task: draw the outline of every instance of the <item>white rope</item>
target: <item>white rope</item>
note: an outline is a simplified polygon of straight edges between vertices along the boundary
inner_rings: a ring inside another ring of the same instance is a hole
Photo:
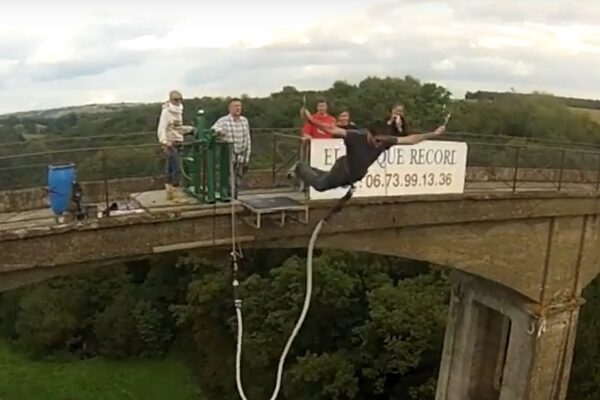
[[[340,210],[343,204],[350,199],[354,190],[353,185],[348,192],[330,212],[327,216],[318,222],[313,231],[308,246],[306,268],[306,292],[303,307],[301,313],[280,357],[277,370],[276,382],[274,390],[271,396],[270,400],[276,400],[281,388],[282,378],[285,361],[293,343],[303,324],[310,307],[313,284],[313,257],[314,247],[319,234],[324,222],[336,212]],[[237,291],[239,284],[237,277],[237,257],[236,246],[235,213],[234,200],[232,197],[231,202],[231,216],[232,250],[231,254],[233,262],[233,281],[237,322],[236,369],[236,384],[238,392],[242,400],[248,400],[243,388],[241,361],[242,357],[243,329],[242,300],[237,297]],[[232,159],[230,165],[230,170],[232,194],[235,193],[235,179]]]
[[[286,344],[279,360],[275,387],[270,400],[275,400],[279,393],[281,386],[284,364],[292,344],[300,330],[310,307],[310,302],[312,294],[313,279],[312,274],[313,253],[315,243],[324,221],[322,219],[314,229],[309,243],[306,267],[306,292],[303,307],[299,318]],[[243,321],[241,307],[241,302],[236,302],[236,311],[238,328],[236,362],[236,381],[239,394],[243,400],[248,400],[243,389],[241,375],[241,365],[243,332]]]

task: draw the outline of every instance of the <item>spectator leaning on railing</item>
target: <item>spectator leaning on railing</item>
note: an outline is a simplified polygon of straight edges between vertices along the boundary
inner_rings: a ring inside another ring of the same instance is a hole
[[[233,155],[232,159],[235,178],[235,192],[231,194],[237,199],[238,192],[244,175],[247,171],[250,160],[251,150],[251,139],[249,123],[246,117],[242,116],[242,102],[240,98],[235,98],[230,101],[228,108],[229,114],[222,117],[217,120],[211,129],[218,133],[221,139],[232,144]]]
[[[167,200],[174,200],[178,202],[183,201],[183,194],[175,189],[179,187],[180,181],[180,168],[179,153],[180,147],[183,142],[183,135],[193,132],[194,128],[191,126],[183,125],[183,101],[181,93],[177,91],[171,91],[169,94],[169,100],[163,104],[157,130],[157,136],[166,159],[165,166],[165,177],[166,181],[165,186],[166,196]]]

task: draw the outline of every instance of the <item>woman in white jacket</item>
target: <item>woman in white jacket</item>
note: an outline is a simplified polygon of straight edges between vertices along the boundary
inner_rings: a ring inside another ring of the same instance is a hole
[[[165,187],[167,200],[173,200],[180,201],[182,198],[175,189],[179,186],[180,173],[179,149],[183,141],[183,135],[193,132],[194,128],[191,126],[183,125],[183,101],[181,93],[177,91],[171,91],[169,94],[169,100],[163,104],[157,131],[158,139],[162,146],[162,150],[166,158],[165,169],[166,180]]]

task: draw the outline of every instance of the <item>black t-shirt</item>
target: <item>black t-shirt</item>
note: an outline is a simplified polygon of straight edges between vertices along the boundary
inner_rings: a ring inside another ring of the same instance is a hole
[[[346,147],[346,155],[348,163],[348,167],[351,178],[356,181],[360,180],[366,175],[371,164],[376,161],[380,154],[384,152],[387,148],[378,148],[368,143],[367,135],[367,131],[363,130],[348,130],[344,140]]]
[[[347,150],[348,166],[351,177],[357,181],[361,179],[366,175],[371,164],[375,162],[381,154],[387,150],[391,145],[376,147],[368,143],[367,135],[367,131],[375,136],[380,135],[402,136],[402,132],[398,128],[396,124],[388,124],[388,119],[376,121],[370,124],[366,130],[362,129],[347,130],[345,139],[345,143]]]

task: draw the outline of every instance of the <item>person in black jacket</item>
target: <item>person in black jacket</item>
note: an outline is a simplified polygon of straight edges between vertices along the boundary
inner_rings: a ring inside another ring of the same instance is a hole
[[[351,120],[350,110],[344,109],[338,115],[337,119],[336,126],[345,129],[355,129],[357,128],[355,124]]]

